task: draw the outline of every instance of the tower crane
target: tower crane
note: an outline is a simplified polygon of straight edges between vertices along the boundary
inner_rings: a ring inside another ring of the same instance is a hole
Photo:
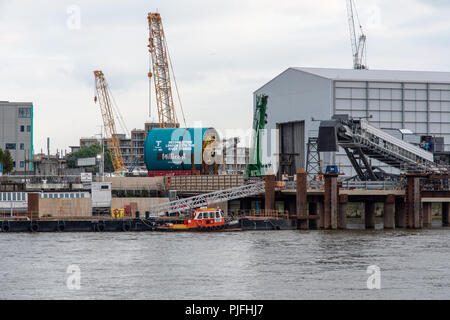
[[[152,63],[152,71],[148,75],[150,79],[154,75],[155,92],[159,123],[161,128],[174,128],[179,127],[179,123],[175,111],[174,103],[172,95],[172,89],[169,68],[170,57],[168,51],[166,39],[162,23],[161,17],[159,13],[148,13],[149,33],[149,45],[148,45]]]
[[[113,111],[112,105],[112,101],[108,86],[102,71],[96,70],[98,71],[94,71],[96,92],[96,95],[94,99],[95,102],[99,102],[107,139],[108,139],[108,143],[111,149],[111,155],[113,167],[115,172],[125,172],[125,167],[120,147],[120,142],[118,138],[116,128]]]
[[[353,58],[353,65],[354,69],[368,69],[366,62],[366,36],[363,31],[363,29],[359,19],[355,4],[353,0],[347,0],[347,5],[348,21],[349,25],[351,42]],[[357,21],[359,25],[359,33],[357,34],[355,26],[355,21],[354,14],[356,14]]]

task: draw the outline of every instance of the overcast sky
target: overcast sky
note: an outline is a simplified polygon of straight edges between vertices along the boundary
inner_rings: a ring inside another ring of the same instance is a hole
[[[220,130],[250,128],[252,123],[252,93],[287,68],[291,66],[352,68],[352,60],[345,0],[226,0],[191,0],[132,1],[106,0],[55,1],[0,0],[0,100],[33,102],[35,110],[35,153],[46,148],[46,137],[51,137],[51,153],[79,144],[79,138],[100,133],[101,117],[98,105],[94,104],[94,70],[99,69],[103,71],[128,129],[143,128],[145,121],[149,121],[148,84],[147,74],[149,66],[147,13],[157,11],[161,13],[188,125],[201,121],[204,126],[214,127]],[[371,69],[390,69],[450,71],[450,0],[359,0],[357,4],[360,18],[368,38],[368,64]]]

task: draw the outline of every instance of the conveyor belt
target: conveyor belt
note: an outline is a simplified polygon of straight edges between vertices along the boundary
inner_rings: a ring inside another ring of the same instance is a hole
[[[323,152],[328,151],[337,151],[337,145],[343,148],[361,180],[377,180],[367,157],[377,160],[406,172],[433,172],[441,170],[439,166],[434,162],[433,154],[402,140],[392,136],[381,130],[369,124],[367,120],[361,119],[357,120],[339,117],[334,117],[333,121],[322,121],[319,132],[319,151]],[[332,141],[335,137],[337,141]]]

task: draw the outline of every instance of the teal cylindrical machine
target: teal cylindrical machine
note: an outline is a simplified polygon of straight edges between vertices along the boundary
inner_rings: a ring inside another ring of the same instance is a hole
[[[144,147],[144,160],[148,171],[179,170],[192,170],[192,155],[194,155],[194,162],[196,170],[200,170],[203,159],[204,151],[214,148],[215,142],[219,142],[219,137],[217,131],[212,128],[154,128],[147,135]]]

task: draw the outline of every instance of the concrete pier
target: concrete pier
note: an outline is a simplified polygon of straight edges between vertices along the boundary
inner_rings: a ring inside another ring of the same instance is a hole
[[[318,210],[318,204],[314,202],[309,202],[308,207],[309,215],[315,215],[315,216],[319,215]],[[308,221],[309,225],[309,229],[314,230],[318,229],[319,225],[319,221],[315,219],[311,219]]]
[[[319,202],[318,204],[317,202],[319,217],[319,227],[320,229],[324,229],[324,204],[323,202]]]
[[[450,225],[450,206],[448,202],[443,202],[442,205],[442,225],[445,227],[449,227]]]
[[[432,203],[428,202],[424,202],[422,205],[423,217],[423,227],[428,228],[432,226]]]
[[[338,222],[338,229],[346,229],[347,227],[347,211],[348,195],[340,195],[339,198],[339,203]]]
[[[296,199],[297,221],[298,229],[304,230],[308,230],[308,223],[307,200],[307,172],[302,168],[296,173],[296,184],[297,188]]]
[[[403,198],[397,198],[395,201],[395,228],[405,228],[406,226],[406,219],[405,206],[405,202]]]
[[[395,201],[395,196],[393,195],[387,195],[384,204],[384,211],[383,215],[384,221],[384,229],[394,229],[395,227],[395,215],[394,211]]]
[[[364,215],[365,227],[367,229],[374,229],[375,227],[375,202],[371,201],[366,201],[364,205],[365,205]]]

